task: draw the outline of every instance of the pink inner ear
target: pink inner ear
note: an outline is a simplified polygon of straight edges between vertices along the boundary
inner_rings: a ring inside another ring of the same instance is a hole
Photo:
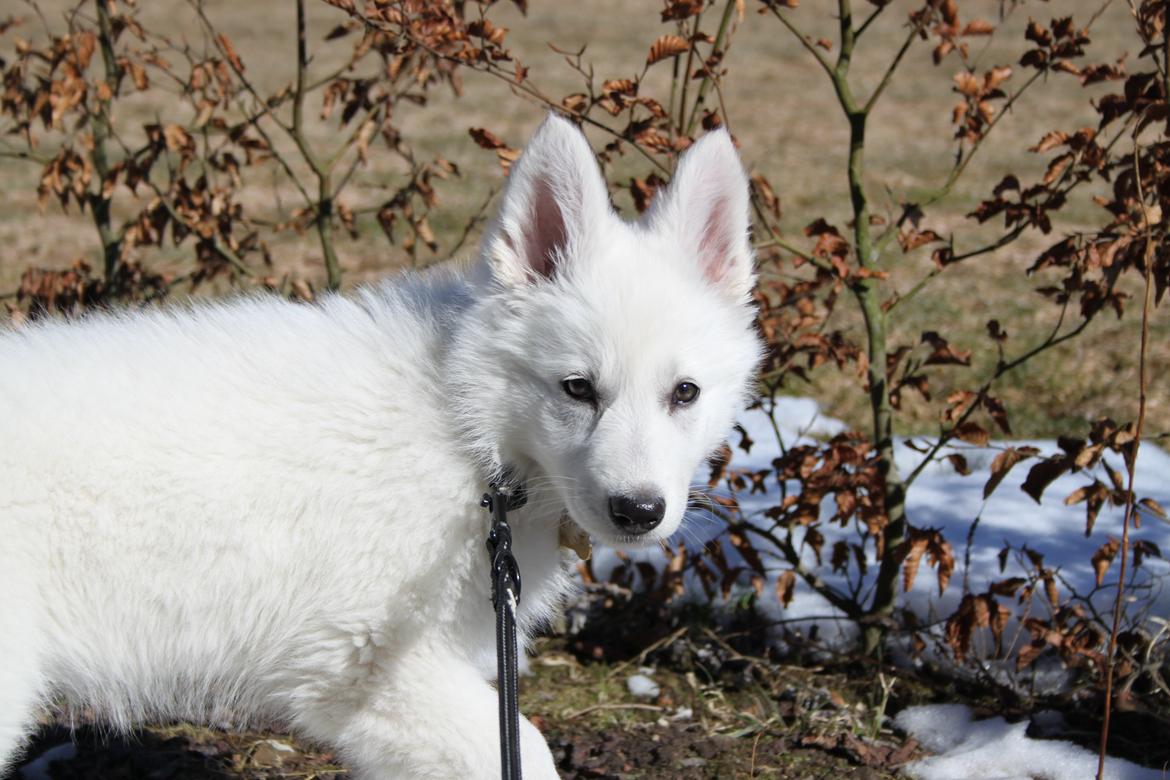
[[[699,256],[704,275],[711,283],[721,283],[728,275],[732,261],[733,247],[728,228],[729,218],[729,204],[726,198],[717,198],[712,203],[699,242]]]
[[[567,230],[564,215],[551,187],[547,182],[539,181],[533,186],[531,224],[523,227],[525,241],[524,260],[538,277],[551,278],[555,270],[555,257],[567,242]]]

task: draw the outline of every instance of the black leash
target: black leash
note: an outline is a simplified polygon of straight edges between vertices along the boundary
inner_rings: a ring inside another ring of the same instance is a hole
[[[512,553],[512,537],[506,511],[524,506],[527,497],[522,488],[509,489],[494,481],[480,502],[492,515],[492,525],[487,541],[487,547],[491,557],[492,601],[496,614],[496,628],[499,714],[502,780],[521,780],[518,692],[518,658],[516,612],[520,597],[521,585],[519,567]]]

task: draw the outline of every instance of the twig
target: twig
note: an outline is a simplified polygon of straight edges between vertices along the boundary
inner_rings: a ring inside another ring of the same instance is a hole
[[[498,187],[493,187],[483,201],[480,206],[467,222],[465,223],[464,228],[459,238],[448,252],[448,257],[453,257],[460,251],[471,234],[481,221],[482,222],[487,211],[490,205],[498,191]]]
[[[803,565],[800,554],[788,540],[782,539],[770,531],[745,522],[739,525],[738,530],[749,531],[772,543],[782,554],[792,569],[807,585],[824,598],[835,608],[840,610],[847,618],[857,621],[862,617],[860,606],[847,596],[841,593],[818,575]]]
[[[108,0],[96,0],[99,32],[98,40],[102,56],[104,81],[111,94],[110,101],[98,100],[98,108],[90,117],[93,124],[93,147],[90,153],[97,182],[96,191],[88,194],[92,218],[98,231],[102,246],[105,281],[113,289],[122,248],[120,237],[115,236],[112,229],[111,205],[110,198],[104,193],[104,187],[111,168],[106,145],[113,132],[113,127],[109,103],[118,95],[121,71],[118,65],[114,48],[114,35]]]
[[[939,438],[903,482],[908,489],[926,467],[935,460],[940,450],[956,438],[955,432],[972,415],[995,382],[1003,376],[1036,356],[1077,336],[1086,329],[1095,318],[1095,313],[1089,314],[1073,329],[1058,335],[1064,320],[1064,314],[1067,309],[1067,303],[1052,333],[1043,341],[1010,361],[1000,361],[991,377],[984,382],[976,393],[976,397],[949,429],[940,434]]]
[[[934,204],[948,195],[951,189],[989,135],[1002,118],[1010,112],[1014,105],[1031,86],[1042,76],[1047,74],[1048,70],[1036,70],[1022,86],[1009,96],[1001,109],[990,122],[984,132],[968,151],[966,156],[960,156],[944,183],[933,193],[922,200],[918,205],[923,207]],[[1085,29],[1089,29],[1096,20],[1114,0],[1106,0],[1090,19]],[[882,243],[883,247],[888,241],[888,237],[883,237]]]
[[[671,633],[671,634],[656,641],[644,649],[638,654],[632,658],[622,662],[617,665],[612,669],[611,674],[616,674],[635,663],[642,664],[648,655],[658,649],[673,643],[687,632],[688,628],[685,626]]]
[[[1139,398],[1137,423],[1132,448],[1126,455],[1127,485],[1125,510],[1123,520],[1117,593],[1115,598],[1105,671],[1104,711],[1098,759],[1097,780],[1103,780],[1105,759],[1111,721],[1114,661],[1123,610],[1130,527],[1134,514],[1135,499],[1134,488],[1137,458],[1143,433],[1147,401],[1148,368],[1147,361],[1149,334],[1149,315],[1153,300],[1152,269],[1154,261],[1153,227],[1150,222],[1150,214],[1145,204],[1145,197],[1141,179],[1140,148],[1135,134],[1133,156],[1135,184],[1138,196],[1138,205],[1142,210],[1145,230],[1144,273],[1144,293],[1139,354]],[[1163,31],[1163,51],[1170,64],[1170,37]]]
[[[597,704],[569,714],[565,716],[565,720],[572,720],[595,711],[614,710],[639,710],[657,712],[662,712],[667,709],[660,706],[635,703],[608,703],[604,704]]]
[[[269,106],[267,101],[263,98],[242,70],[238,69],[234,59],[227,56],[218,37],[214,35],[215,29],[199,0],[189,0],[200,19],[205,30],[215,43],[218,50],[246,91],[262,109],[252,117],[252,112],[245,111],[246,122],[254,127],[265,141],[271,154],[275,157],[302,195],[307,206],[313,206],[313,200],[285,158],[277,149],[270,136],[259,121],[267,116],[288,135],[292,136],[292,127],[278,117],[274,111],[275,105]]]
[[[818,63],[829,77],[832,78],[834,74],[833,67],[829,62],[815,46],[787,17],[778,10],[776,6],[769,4],[768,7],[772,13],[797,39],[808,52],[813,55]]]
[[[757,750],[759,741],[764,734],[763,729],[757,733],[753,742],[751,756],[749,778],[755,778],[756,774],[756,762]]]
[[[200,226],[191,222],[176,209],[171,199],[151,177],[147,176],[142,181],[154,194],[174,222],[184,225],[193,235],[201,235]],[[238,255],[222,241],[216,232],[211,237],[213,247],[236,271],[247,277],[255,277],[254,273]],[[110,138],[119,145],[126,159],[134,159],[137,155],[116,131]],[[133,222],[124,222],[119,233],[118,242],[122,242],[128,230],[133,226]],[[174,286],[185,279],[181,276],[171,281],[169,286]],[[174,171],[171,171],[171,180],[175,179]]]
[[[0,158],[11,159],[18,159],[27,161],[42,165],[46,165],[54,159],[48,156],[38,155],[31,151],[21,150],[0,149]]]
[[[877,6],[857,29],[855,33],[855,40],[861,36],[869,27],[889,4],[890,3],[878,3]]]
[[[688,91],[692,74],[691,70],[697,45],[696,41],[702,18],[702,10],[695,16],[690,38],[691,43],[688,49],[686,63],[683,73],[682,87],[679,108],[678,125],[680,135],[684,130],[684,117],[686,112]]]
[[[865,104],[863,111],[867,114],[871,112],[880,97],[892,79],[894,73],[922,27],[922,22],[918,22],[910,31],[893,60],[886,70],[881,81]],[[872,14],[865,24],[872,20],[880,10],[880,5],[879,9]],[[855,39],[861,33],[865,25],[855,33]]]
[[[953,256],[946,261],[948,266],[997,250],[1012,243],[1026,231],[1030,224],[1021,222],[992,242]],[[1055,190],[1049,193],[1041,207],[1045,208],[1055,202],[1064,201],[1074,189],[1089,180],[1089,176],[1082,174],[1072,181],[1065,183],[1073,174],[1075,166],[1075,162],[1067,166],[1055,183]],[[945,270],[935,267],[915,283],[913,287],[903,296],[896,296],[887,309],[887,313],[913,298]],[[1131,115],[1110,141],[1102,148],[1104,152],[1108,153],[1136,120]],[[896,233],[896,227],[902,224],[901,220],[878,239],[878,248],[884,248]]]
[[[1036,70],[1021,87],[1009,96],[1000,110],[991,120],[982,134],[972,145],[965,156],[961,156],[948,175],[947,179],[941,187],[923,200],[919,205],[924,206],[931,205],[946,196],[965,170],[991,133],[1003,118],[1010,112],[1014,105],[1037,80],[1047,72],[1042,70]]]
[[[698,118],[698,114],[705,101],[707,93],[713,81],[712,69],[708,67],[700,83],[685,131],[688,136],[693,134]],[[735,10],[736,0],[727,0],[717,33],[711,51],[712,55],[719,53],[725,54],[724,43],[729,31],[731,17]]]
[[[361,123],[334,154],[322,159],[312,148],[304,128],[304,99],[309,88],[306,84],[308,60],[305,9],[304,0],[296,0],[297,58],[291,125],[279,119],[274,112],[268,115],[285,133],[295,145],[317,180],[317,193],[314,199],[299,183],[286,161],[279,160],[305,197],[306,205],[312,209],[314,216],[313,223],[321,245],[326,270],[328,290],[337,290],[341,283],[341,270],[332,235],[335,198],[332,176],[336,163],[353,143],[360,131]],[[228,54],[219,36],[212,36],[216,46],[244,87],[261,106],[266,103],[236,63]],[[214,29],[199,0],[191,0],[207,32],[213,33]],[[269,151],[278,158],[282,157],[269,140]],[[253,125],[265,136],[258,122]],[[380,104],[368,113],[375,113]]]
[[[365,16],[356,8],[345,11],[349,16],[363,24],[366,28],[392,34],[408,41],[435,58],[491,76],[507,83],[513,93],[536,102],[546,108],[570,119],[595,128],[621,141],[630,141],[622,133],[585,114],[567,111],[560,102],[549,97],[528,79],[518,84],[513,73],[502,69],[496,62],[483,59],[471,61],[440,51],[425,40],[418,37],[407,27],[396,28],[388,24],[377,22]],[[638,143],[631,143],[631,147],[661,172],[670,174],[670,167]]]
[[[766,215],[753,190],[751,200],[753,209],[756,213],[760,223],[768,232],[771,238],[755,243],[754,247],[758,249],[775,246],[799,257],[817,268],[832,274],[836,274],[836,269],[828,262],[821,258],[799,248],[784,239],[767,220]]]

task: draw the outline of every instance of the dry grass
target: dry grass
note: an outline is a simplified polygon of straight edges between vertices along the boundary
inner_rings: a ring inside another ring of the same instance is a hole
[[[782,200],[785,232],[799,239],[799,228],[821,215],[843,226],[848,214],[845,172],[847,128],[827,83],[814,62],[774,18],[755,14],[758,4],[749,2],[727,63],[731,72],[722,100],[748,166],[769,176]],[[1059,312],[1031,292],[1044,282],[1023,275],[1033,254],[1052,238],[1032,234],[1000,253],[951,269],[897,314],[893,342],[917,342],[921,330],[934,329],[975,352],[976,373],[939,373],[933,384],[936,398],[953,386],[974,384],[994,359],[983,331],[987,319],[998,317],[1018,347],[1044,337]],[[1085,421],[1106,414],[1125,420],[1135,415],[1137,316],[1117,322],[1105,316],[1075,342],[1047,354],[1006,379],[1001,389],[1019,435],[1083,433]],[[475,147],[466,128],[482,125],[517,147],[539,121],[544,109],[511,93],[507,84],[490,77],[468,73],[463,98],[437,91],[424,109],[404,105],[395,120],[421,156],[440,154],[458,164],[463,176],[441,187],[442,210],[434,221],[442,258],[502,176],[493,154]],[[872,118],[866,164],[875,213],[885,214],[941,184],[952,162],[951,75],[959,68],[954,56],[935,69],[924,45],[912,50]],[[579,78],[546,43],[570,50],[584,45],[600,80],[640,73],[650,40],[669,30],[658,20],[659,4],[593,0],[563,3],[536,0],[525,19],[507,2],[492,10],[497,23],[510,27],[509,44],[546,94],[557,96],[580,90]],[[951,196],[927,214],[926,224],[941,233],[956,230],[960,249],[992,234],[995,227],[974,228],[963,217],[1008,170],[1029,178],[1043,170],[1044,158],[1026,151],[1046,130],[1096,124],[1088,99],[1112,89],[1110,84],[1083,91],[1069,78],[1038,85],[996,129],[994,138]],[[0,159],[0,240],[7,249],[0,261],[0,294],[11,291],[25,266],[64,267],[80,256],[96,258],[95,234],[85,215],[36,210],[37,169],[25,162]],[[250,77],[263,89],[275,90],[291,78],[294,47],[292,5],[208,1],[208,14],[244,55]],[[1099,0],[1062,0],[1061,4],[1025,3],[1014,10],[991,41],[973,38],[973,52],[982,69],[1016,59],[1029,13],[1043,20],[1060,12],[1085,21],[1100,5]],[[903,36],[907,2],[897,2],[863,37],[854,66],[856,92],[871,90]],[[410,262],[370,220],[357,240],[343,239],[339,247],[348,284],[366,281]],[[813,386],[790,389],[822,399],[829,413],[863,425],[867,414],[855,378],[821,371]],[[1113,2],[1095,23],[1092,61],[1137,54],[1125,3]],[[344,197],[354,207],[377,202],[394,188],[404,169],[392,156],[375,150],[370,166],[360,172]],[[323,279],[320,250],[312,236],[286,235],[273,244],[277,275],[294,274]],[[146,26],[199,47],[207,44],[186,4],[142,4],[141,17]],[[309,4],[314,72],[324,73],[344,55],[347,43],[323,44],[323,36],[344,17],[323,3]],[[904,257],[896,250],[885,260],[897,289],[905,290],[930,269],[929,249]],[[1149,427],[1156,434],[1170,430],[1170,372],[1155,370],[1150,394]],[[242,196],[248,207],[263,215],[293,194],[286,181],[252,181]],[[190,110],[127,100],[120,121],[128,131],[159,116],[186,122]],[[822,3],[807,3],[792,15],[813,39],[835,37],[835,20]],[[1101,218],[1085,193],[1071,205],[1054,235],[1090,225]],[[933,432],[937,408],[911,402],[900,419],[903,431]],[[1170,366],[1170,324],[1163,310],[1155,315],[1152,366]],[[1001,4],[997,0],[966,0],[963,16],[996,19]],[[639,160],[629,156],[609,172],[616,183],[646,172]],[[652,70],[644,92],[665,94],[669,66]],[[41,5],[55,25],[67,3],[47,0]],[[838,322],[860,335],[858,319],[846,304]],[[332,130],[320,123],[312,128],[316,143],[329,143]],[[186,257],[177,249],[162,264],[180,268]],[[616,202],[628,211],[628,199],[618,191]],[[598,147],[608,139],[589,131]]]

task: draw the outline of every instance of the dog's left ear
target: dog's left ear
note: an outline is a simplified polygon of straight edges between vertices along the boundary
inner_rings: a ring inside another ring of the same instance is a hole
[[[570,122],[550,114],[538,129],[511,169],[497,217],[488,229],[483,242],[484,253],[494,279],[506,287],[520,287],[553,276],[567,259],[586,253],[585,241],[604,230],[604,224],[611,211],[607,189],[595,157],[583,133]]]
[[[721,129],[707,134],[683,154],[668,192],[656,199],[647,220],[658,229],[673,231],[682,236],[687,247],[693,247],[706,280],[739,301],[747,298],[754,283],[754,262],[749,236],[749,183],[729,134]]]

